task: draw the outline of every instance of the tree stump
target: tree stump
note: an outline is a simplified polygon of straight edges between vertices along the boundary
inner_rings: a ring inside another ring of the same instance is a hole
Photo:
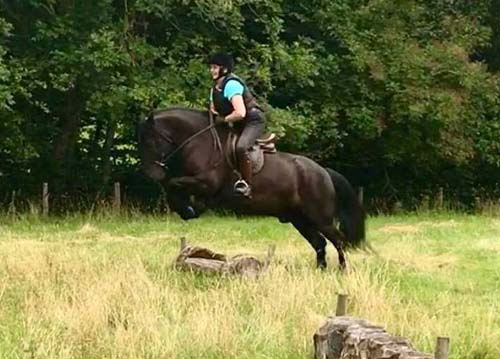
[[[339,317],[329,317],[326,322],[314,335],[315,359],[433,359],[432,355],[418,352],[414,350],[408,339],[394,336],[387,333],[382,327],[374,325],[365,320],[352,317],[343,316]]]
[[[195,246],[185,245],[181,247],[181,251],[175,261],[175,265],[178,269],[204,273],[217,274],[233,274],[240,275],[251,278],[257,278],[262,272],[266,270],[270,263],[271,259],[274,254],[274,246],[268,250],[267,260],[261,261],[254,257],[249,255],[240,254],[229,258],[223,254],[217,253],[209,249]]]

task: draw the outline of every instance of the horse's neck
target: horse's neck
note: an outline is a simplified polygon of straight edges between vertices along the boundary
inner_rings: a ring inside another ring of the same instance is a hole
[[[165,126],[169,128],[174,132],[177,139],[187,139],[191,136],[195,135],[198,131],[201,131],[209,125],[209,121],[208,114],[204,113],[201,111],[194,111],[190,110],[173,108],[166,111],[164,115]]]
[[[208,130],[193,138],[190,144],[186,146],[187,148],[185,152],[185,168],[191,173],[198,173],[214,169],[215,167],[224,166],[226,163],[225,155],[227,140],[230,134],[230,130],[226,127],[216,127],[213,129]],[[192,134],[190,136],[206,128],[209,124],[194,129]]]
[[[227,126],[217,126],[212,129],[206,129],[211,124],[208,115],[200,113],[187,119],[184,115],[171,116],[175,122],[172,122],[175,137],[181,142],[188,141],[183,151],[182,160],[185,172],[192,174],[203,172],[210,169],[214,169],[214,165],[218,165],[219,162],[222,167],[227,163],[224,157],[226,149],[227,141],[231,131]],[[216,132],[216,136],[214,136],[214,128]],[[198,131],[202,133],[197,135]],[[191,136],[195,136],[190,140]]]

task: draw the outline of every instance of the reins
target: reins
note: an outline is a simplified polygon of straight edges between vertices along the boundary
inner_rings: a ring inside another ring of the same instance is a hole
[[[190,136],[179,145],[170,153],[164,158],[160,161],[155,161],[154,163],[164,168],[168,169],[167,163],[172,159],[175,154],[176,154],[187,145],[187,144],[200,135],[210,130],[212,135],[213,141],[213,148],[214,152],[220,151],[223,158],[222,147],[219,135],[215,129],[216,124],[213,119],[213,114],[209,109],[209,125],[198,131]],[[153,123],[153,130],[164,140],[168,143],[175,145],[175,143],[172,138],[157,130]],[[219,161],[211,167],[217,166],[221,162]]]

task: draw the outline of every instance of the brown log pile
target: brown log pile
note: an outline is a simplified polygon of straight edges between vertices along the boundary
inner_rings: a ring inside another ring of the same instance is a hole
[[[345,316],[329,317],[324,325],[318,329],[314,336],[315,359],[433,359],[432,355],[421,353],[414,349],[408,339],[400,337],[396,337],[389,334],[381,327],[362,319]]]
[[[185,244],[181,244],[181,253],[176,257],[175,265],[178,269],[197,272],[215,274],[220,274],[241,275],[250,278],[256,278],[260,275],[267,269],[274,254],[274,246],[269,249],[266,260],[262,261],[253,256],[241,254],[231,257],[218,253],[206,248],[195,246],[190,246]]]

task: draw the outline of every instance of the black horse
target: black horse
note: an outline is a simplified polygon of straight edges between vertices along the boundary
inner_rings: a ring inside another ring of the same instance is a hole
[[[207,111],[173,108],[155,112],[139,125],[139,147],[143,170],[149,177],[166,185],[167,189],[169,206],[184,219],[196,218],[200,213],[190,201],[191,196],[201,199],[210,207],[221,206],[243,214],[253,214],[273,216],[285,223],[290,222],[309,242],[317,253],[317,267],[326,268],[325,249],[327,238],[338,250],[340,268],[345,268],[344,249],[362,246],[365,240],[365,214],[351,185],[342,175],[328,168],[324,168],[308,158],[293,154],[280,152],[265,155],[264,167],[253,179],[251,199],[234,196],[232,189],[235,177],[234,170],[224,155],[226,141],[231,130],[225,125],[215,127]],[[333,222],[338,218],[338,226]]]

